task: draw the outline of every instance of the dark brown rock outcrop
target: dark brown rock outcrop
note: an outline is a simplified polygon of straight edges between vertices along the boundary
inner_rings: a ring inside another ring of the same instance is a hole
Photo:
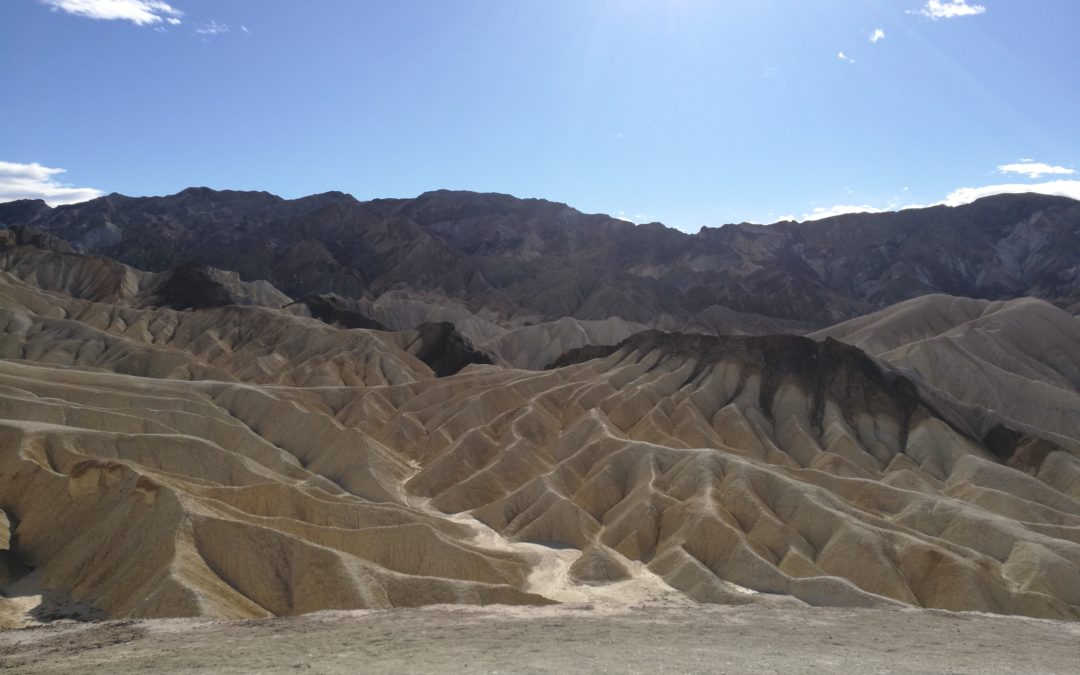
[[[306,306],[313,317],[330,324],[349,329],[368,329],[385,331],[389,329],[382,323],[368,316],[341,297],[332,294],[314,295],[303,296],[298,302]]]
[[[449,322],[419,324],[416,329],[417,337],[414,343],[409,347],[408,351],[432,368],[437,378],[454,374],[470,364],[492,364],[493,360],[489,355],[476,347]]]

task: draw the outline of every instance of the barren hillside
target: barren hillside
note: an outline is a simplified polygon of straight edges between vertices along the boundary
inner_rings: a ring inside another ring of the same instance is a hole
[[[262,617],[320,610],[401,607],[438,603],[525,604],[583,601],[945,608],[1067,619],[1080,618],[1080,456],[1065,417],[1017,411],[1025,425],[1006,447],[974,429],[965,390],[950,377],[898,357],[943,335],[969,355],[955,373],[994,353],[1004,374],[1069,393],[1079,346],[1068,316],[1044,304],[1024,302],[992,307],[937,298],[835,329],[836,335],[882,355],[884,362],[841,342],[780,335],[766,337],[637,332],[615,345],[568,352],[546,372],[477,362],[439,378],[434,368],[457,341],[424,339],[424,330],[345,329],[287,310],[251,304],[178,311],[86,275],[92,261],[73,254],[48,269],[21,263],[35,252],[5,253],[9,271],[0,272],[0,507],[4,515],[2,613],[7,626],[67,614],[118,617]],[[1041,352],[1011,337],[1012,312],[1044,318],[1060,330]],[[550,334],[522,329],[501,336],[507,351],[539,360]],[[103,262],[101,279],[148,278]],[[585,328],[616,341],[618,323]]]

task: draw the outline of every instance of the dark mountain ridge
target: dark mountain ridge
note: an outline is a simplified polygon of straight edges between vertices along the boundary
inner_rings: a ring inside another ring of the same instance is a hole
[[[237,271],[244,280],[265,279],[294,297],[332,292],[345,297],[376,297],[387,291],[405,289],[445,295],[501,316],[596,319],[614,316],[645,323],[662,314],[685,320],[717,306],[819,326],[874,310],[921,294],[940,293],[990,299],[1038,296],[1074,312],[1080,307],[1080,202],[1065,198],[1031,194],[993,196],[960,207],[934,207],[876,214],[852,214],[803,223],[785,222],[767,226],[744,224],[704,229],[692,235],[657,224],[636,225],[601,214],[585,214],[561,203],[486,193],[434,191],[412,199],[381,199],[364,202],[338,191],[289,200],[267,193],[190,188],[172,196],[132,198],[114,194],[86,202],[54,208],[29,200],[0,204],[0,226],[31,226],[70,241],[75,249],[110,257],[143,269],[159,271],[187,261]]]

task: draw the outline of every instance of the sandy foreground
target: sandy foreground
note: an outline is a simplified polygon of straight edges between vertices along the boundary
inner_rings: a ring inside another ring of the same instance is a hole
[[[0,668],[22,673],[130,672],[401,672],[424,673],[469,671],[511,673],[564,672],[858,672],[862,673],[957,672],[1064,673],[1080,669],[1080,624],[981,614],[936,611],[705,606],[606,609],[587,604],[544,608],[439,606],[426,608],[380,611],[322,612],[298,617],[231,622],[180,619],[56,624],[0,632]]]

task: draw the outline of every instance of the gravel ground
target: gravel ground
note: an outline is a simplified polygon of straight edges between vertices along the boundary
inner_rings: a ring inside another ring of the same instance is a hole
[[[538,608],[445,606],[391,611],[327,612],[288,618],[235,622],[178,619],[55,624],[0,632],[0,668],[22,673],[131,672],[203,672],[440,673],[465,671],[511,673],[574,672],[678,672],[1039,673],[1074,673],[1080,671],[1080,624],[991,615],[923,610],[873,610],[706,606],[603,609],[587,605]]]

